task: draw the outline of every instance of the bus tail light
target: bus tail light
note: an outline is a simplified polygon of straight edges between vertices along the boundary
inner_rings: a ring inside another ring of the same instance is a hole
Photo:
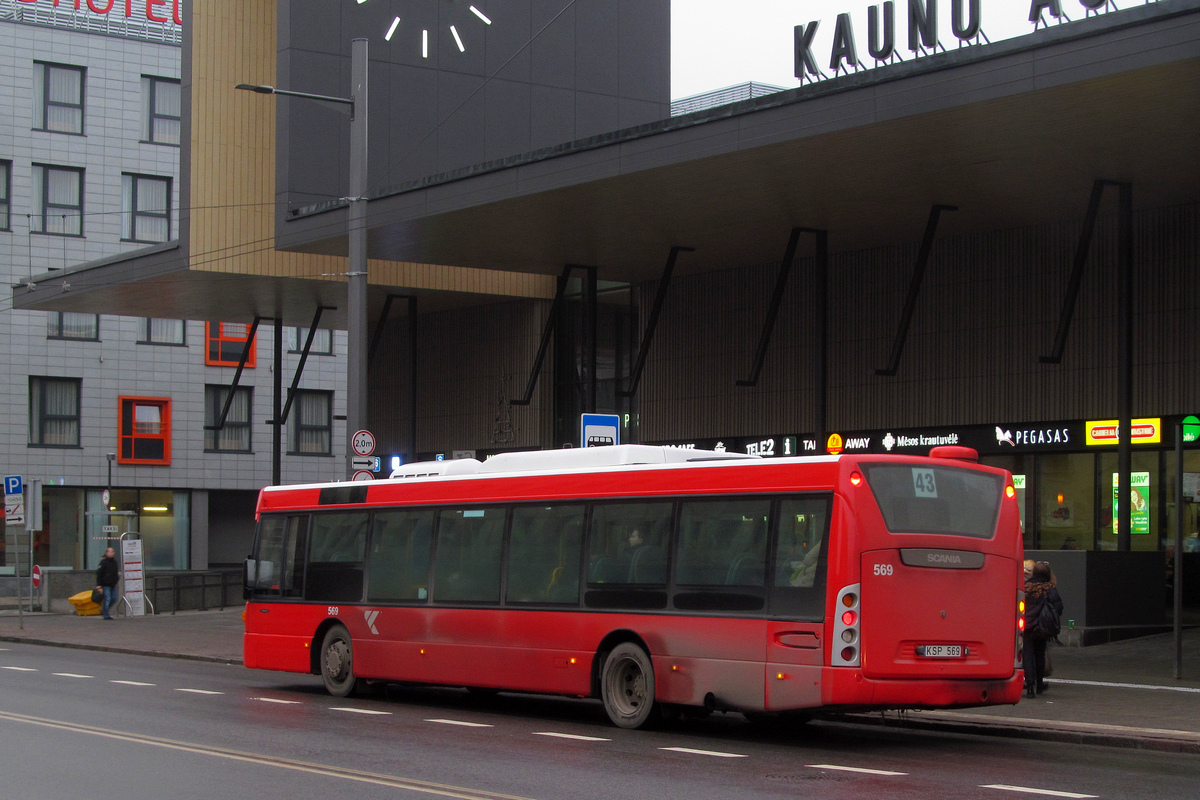
[[[837,606],[842,612],[834,619],[833,642],[842,644],[840,650],[836,643],[830,655],[832,666],[857,667],[861,666],[861,656],[860,627],[861,623],[860,604],[860,584],[855,584],[843,588],[838,592]]]
[[[1016,493],[1015,487],[1010,483],[1005,487],[1005,493],[1007,498],[1011,499],[1015,497]]]
[[[861,473],[856,471],[851,474],[849,481],[852,485],[857,487],[862,483],[863,479]]]
[[[1023,636],[1025,628],[1025,620],[1024,616],[1025,606],[1024,591],[1017,590],[1017,618],[1015,642],[1014,669],[1018,669],[1022,668],[1023,656]]]

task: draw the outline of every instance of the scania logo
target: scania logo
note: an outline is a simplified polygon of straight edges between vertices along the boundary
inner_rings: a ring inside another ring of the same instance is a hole
[[[928,553],[926,557],[928,562],[935,563],[940,563],[961,564],[962,560],[961,556],[952,554],[940,553]]]

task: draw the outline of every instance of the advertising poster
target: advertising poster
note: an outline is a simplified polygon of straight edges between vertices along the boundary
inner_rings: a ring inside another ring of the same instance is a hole
[[[1150,534],[1150,496],[1151,484],[1149,472],[1131,472],[1130,504],[1131,508],[1130,531],[1131,535]],[[1119,503],[1118,494],[1119,473],[1113,473],[1113,530],[1114,534],[1118,532],[1120,510],[1123,505]]]

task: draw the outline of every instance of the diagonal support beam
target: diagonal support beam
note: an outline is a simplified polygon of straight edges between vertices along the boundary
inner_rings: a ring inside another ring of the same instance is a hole
[[[1060,364],[1065,350],[1067,337],[1069,333],[1087,259],[1105,187],[1109,185],[1120,185],[1115,182],[1097,178],[1093,185],[1076,252],[1072,271],[1068,284],[1053,348],[1049,355],[1041,356],[1039,362],[1049,364]]]
[[[805,229],[797,227],[792,229],[779,272],[758,345],[750,377],[745,380],[736,380],[736,386],[752,387],[757,385],[768,348],[773,335],[773,331],[786,289],[801,234]]]
[[[917,257],[908,293],[887,367],[875,371],[878,376],[896,376],[916,305],[942,211],[958,211],[956,206],[941,204],[934,204],[931,209],[923,239]]]
[[[551,338],[561,309],[570,274],[576,265],[567,264],[558,279],[556,291],[545,325],[537,353],[533,364],[524,395],[521,399],[514,399],[509,402],[513,405],[526,406],[530,404]]]
[[[624,391],[618,391],[617,395],[621,397],[631,397],[635,395],[638,387],[648,353],[665,299],[679,252],[694,252],[694,248],[682,246],[673,246],[670,252],[657,288],[649,319],[643,336],[637,357],[630,374],[628,389]]]
[[[233,401],[234,395],[239,385],[240,379],[253,347],[258,326],[262,320],[272,318],[262,317],[256,315],[249,331],[244,349],[235,372],[232,383],[229,387],[225,403],[216,424],[203,426],[207,430],[221,430],[224,426]]]
[[[287,421],[293,401],[307,361],[322,314],[324,310],[332,310],[337,307],[318,305],[306,338],[292,383],[287,392],[286,400],[276,424],[283,425]]]

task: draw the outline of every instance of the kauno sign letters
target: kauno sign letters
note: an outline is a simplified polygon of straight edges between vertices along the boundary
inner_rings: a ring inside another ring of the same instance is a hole
[[[79,11],[85,8],[92,13],[103,15],[118,13],[128,18],[142,18],[154,22],[165,23],[172,22],[177,25],[182,25],[182,17],[181,0],[17,0],[22,3],[48,5],[56,8],[65,7]]]
[[[982,30],[982,0],[899,0],[900,4],[907,6],[907,47],[915,56],[935,51],[939,46],[938,36],[939,10],[948,6],[951,14],[953,35],[963,44],[977,43]],[[868,7],[868,53],[877,63],[888,62],[896,56],[896,1],[889,1]],[[840,13],[836,20],[828,67],[835,74],[842,70],[856,70],[861,67],[850,13]],[[795,25],[795,76],[803,81],[824,78],[812,49],[820,21],[814,21],[804,25]],[[1063,2],[1076,2],[1088,12],[1097,12],[1109,6],[1110,0],[1030,0],[1029,21],[1037,27],[1047,17],[1064,20]],[[998,0],[1005,3],[1017,0]]]

